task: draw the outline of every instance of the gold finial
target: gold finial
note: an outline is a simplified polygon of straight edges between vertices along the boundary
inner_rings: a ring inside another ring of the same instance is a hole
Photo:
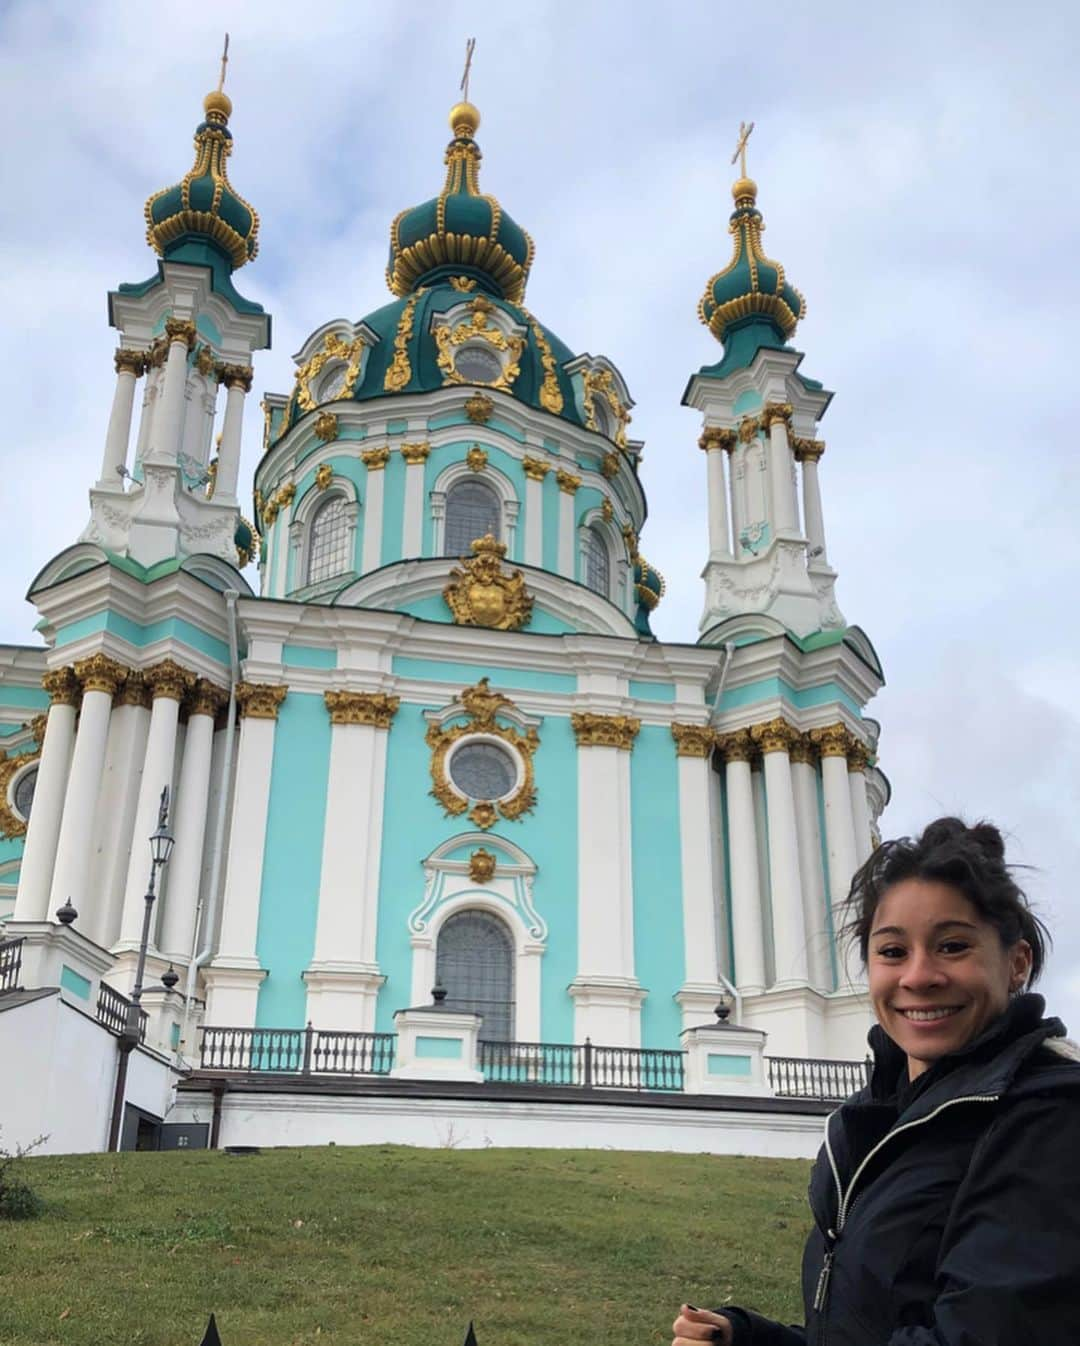
[[[465,65],[459,87],[464,98],[451,109],[449,123],[455,136],[464,139],[472,139],[480,123],[480,113],[468,100],[470,70],[476,43],[476,38],[468,38],[466,45]]]
[[[228,61],[229,36],[226,32],[221,60],[220,73],[217,89],[206,96],[204,100],[204,110],[209,121],[226,121],[231,114],[232,108],[231,100],[223,93]]]

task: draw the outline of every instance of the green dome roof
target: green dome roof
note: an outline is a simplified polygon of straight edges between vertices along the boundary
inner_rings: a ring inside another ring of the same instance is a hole
[[[429,286],[452,276],[469,276],[490,294],[518,303],[522,299],[535,248],[530,236],[504,211],[494,196],[481,194],[477,180],[481,153],[473,137],[481,116],[470,103],[460,103],[451,112],[450,121],[454,136],[446,151],[447,178],[442,192],[435,198],[401,213],[393,220],[387,278],[388,286],[396,296],[406,296],[421,286]]]
[[[233,138],[227,124],[232,109],[231,102],[223,92],[208,94],[204,101],[205,119],[195,131],[195,163],[180,183],[157,192],[147,200],[144,210],[147,226],[147,242],[165,258],[191,238],[212,242],[235,270],[257,254],[258,214],[232,187],[228,180],[225,163],[232,150]]]
[[[234,544],[237,548],[239,567],[244,568],[258,553],[258,538],[252,525],[241,516],[238,520],[234,534]]]
[[[781,338],[786,339],[793,335],[798,321],[805,316],[805,298],[786,280],[783,266],[767,257],[762,248],[761,236],[764,226],[762,215],[755,205],[757,188],[751,179],[744,177],[734,183],[732,190],[736,205],[729,227],[734,240],[734,254],[728,265],[710,279],[698,307],[700,319],[723,342],[729,326],[748,318],[764,317],[772,324]]]

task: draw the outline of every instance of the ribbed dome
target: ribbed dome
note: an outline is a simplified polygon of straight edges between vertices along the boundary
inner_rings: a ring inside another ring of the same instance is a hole
[[[791,337],[806,308],[804,296],[787,281],[781,264],[768,258],[762,248],[761,237],[764,226],[762,215],[755,205],[757,188],[753,180],[742,176],[732,187],[736,208],[730,219],[730,231],[734,240],[734,254],[728,265],[710,279],[698,307],[699,316],[718,340],[723,341],[727,330],[732,324],[748,318],[763,317],[770,321],[784,340]]]
[[[233,107],[225,93],[218,91],[208,95],[204,101],[205,120],[197,127],[195,134],[195,164],[179,183],[158,192],[146,201],[147,240],[159,254],[167,257],[186,240],[194,237],[214,244],[224,255],[234,270],[257,255],[258,214],[232,187],[228,180],[225,164],[234,144],[227,123]]]
[[[481,119],[478,110],[469,103],[460,103],[451,111],[450,122],[454,137],[446,151],[447,178],[443,190],[437,197],[400,213],[392,223],[387,282],[393,294],[404,297],[420,286],[430,286],[451,276],[469,276],[494,295],[518,303],[522,300],[534,253],[533,239],[503,210],[495,197],[479,193],[478,174],[481,152],[473,137]]]

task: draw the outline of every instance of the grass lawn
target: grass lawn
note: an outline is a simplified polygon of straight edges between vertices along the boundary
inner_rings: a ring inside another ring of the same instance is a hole
[[[680,1300],[711,1307],[729,1298],[792,1322],[799,1319],[798,1266],[807,1225],[806,1162],[594,1151],[500,1150],[460,1151],[382,1147],[282,1149],[242,1158],[211,1151],[29,1158],[21,1173],[48,1203],[44,1217],[26,1222],[0,1221],[0,1343],[6,1346],[198,1346],[210,1311],[216,1312],[223,1346],[283,1346],[330,1342],[377,1346],[460,1346],[471,1318],[482,1346],[664,1346]]]

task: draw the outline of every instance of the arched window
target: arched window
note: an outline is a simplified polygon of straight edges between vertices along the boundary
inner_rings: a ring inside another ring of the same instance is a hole
[[[469,555],[473,541],[489,533],[498,539],[500,535],[500,502],[496,491],[480,480],[463,479],[455,483],[447,493],[445,511],[445,554],[452,556]]]
[[[436,981],[448,991],[444,1006],[462,1012],[475,1013],[483,1016],[479,1037],[488,1041],[512,1041],[514,1024],[513,945],[510,933],[502,921],[486,911],[470,910],[452,915],[440,929],[436,953]]]
[[[311,584],[342,573],[350,569],[349,544],[350,540],[350,530],[346,513],[347,503],[343,496],[337,495],[332,497],[319,507],[309,526],[306,583]]]
[[[584,574],[585,583],[589,588],[605,597],[610,597],[610,559],[605,539],[596,528],[590,527],[585,531],[583,546]]]

